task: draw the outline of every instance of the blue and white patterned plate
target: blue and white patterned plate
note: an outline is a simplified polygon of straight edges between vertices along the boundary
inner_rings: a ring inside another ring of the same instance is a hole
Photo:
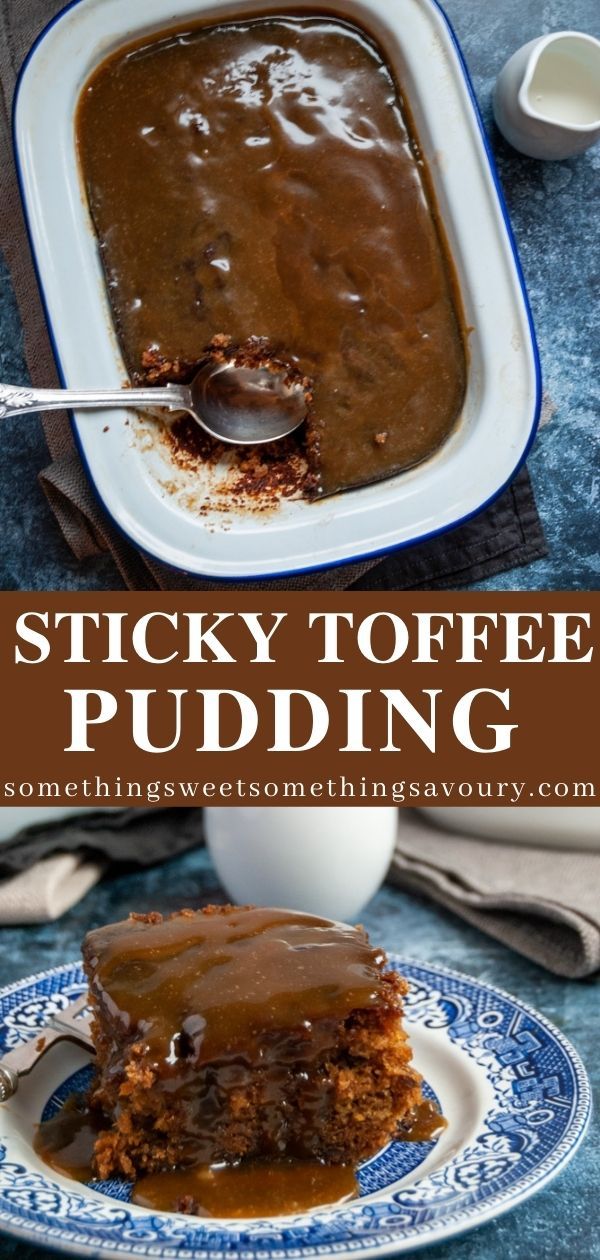
[[[360,1170],[361,1197],[350,1204],[292,1216],[239,1222],[152,1212],[128,1203],[129,1187],[123,1182],[77,1184],[53,1173],[37,1158],[31,1144],[37,1121],[54,1110],[86,1065],[86,1054],[67,1043],[49,1053],[10,1102],[0,1108],[0,1228],[25,1239],[79,1255],[102,1257],[143,1256],[184,1260],[221,1260],[238,1254],[245,1260],[301,1260],[305,1257],[379,1256],[403,1252],[451,1237],[503,1213],[545,1185],[565,1165],[583,1138],[590,1112],[590,1091],[580,1058],[561,1033],[531,1009],[498,990],[457,973],[392,956],[391,962],[411,983],[405,1010],[417,1065],[449,1122],[438,1143],[390,1144]],[[48,1017],[78,997],[85,987],[80,964],[70,964],[24,980],[0,991],[0,1055],[38,1033]]]

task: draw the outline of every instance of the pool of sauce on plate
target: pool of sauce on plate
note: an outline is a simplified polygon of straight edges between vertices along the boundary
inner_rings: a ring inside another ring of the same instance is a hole
[[[73,1093],[50,1119],[40,1122],[33,1141],[34,1150],[45,1163],[56,1172],[80,1182],[88,1182],[94,1179],[93,1164],[94,1146],[100,1132],[108,1123],[96,1112],[91,1111],[84,1096]]]
[[[306,1211],[316,1207],[341,1203],[356,1197],[358,1190],[355,1169],[347,1165],[326,1165],[318,1162],[290,1160],[270,1163],[254,1162],[230,1166],[203,1166],[145,1176],[139,1179],[133,1187],[132,1202],[154,1210],[181,1211],[194,1215],[241,1218],[268,1217]]]
[[[363,30],[332,16],[316,14],[249,19],[165,32],[112,54],[94,73],[81,94],[76,123],[80,161],[121,346],[132,379],[143,379],[147,354],[188,377],[215,334],[241,345],[258,336],[315,385],[306,441],[310,472],[304,491],[315,496],[377,480],[425,459],[441,445],[461,412],[466,376],[464,333],[454,276],[424,163],[409,124],[406,102],[377,46]]]
[[[424,1098],[400,1124],[396,1140],[408,1142],[427,1142],[437,1140],[447,1126],[447,1121],[441,1113],[435,1101],[429,1098]]]
[[[133,1186],[131,1202],[153,1210],[178,1211],[200,1216],[246,1218],[283,1215],[350,1201],[358,1195],[357,1171],[350,1165],[327,1165],[317,1161],[301,1160],[257,1161],[233,1165],[201,1165],[142,1176]],[[81,1182],[93,1181],[93,1152],[96,1139],[102,1127],[102,1120],[87,1109],[83,1100],[74,1097],[67,1101],[56,1115],[39,1126],[34,1143],[36,1153],[56,1172]],[[432,1101],[428,1099],[417,1107],[399,1131],[398,1140],[420,1142],[436,1140],[447,1124]]]

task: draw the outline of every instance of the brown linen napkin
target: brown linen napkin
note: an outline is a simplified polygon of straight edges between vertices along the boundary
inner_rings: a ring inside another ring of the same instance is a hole
[[[109,869],[147,868],[181,854],[203,842],[201,811],[194,809],[132,809],[81,815],[26,828],[0,844],[0,928],[7,925],[53,921],[79,901]]]
[[[524,470],[518,480],[518,494],[510,489],[472,524],[419,546],[381,560],[367,560],[319,572],[257,583],[226,584],[190,577],[141,554],[117,530],[94,495],[77,453],[68,418],[63,412],[45,415],[43,424],[52,462],[39,479],[65,538],[78,560],[110,551],[126,586],[131,589],[197,590],[292,589],[409,589],[418,585],[441,586],[463,585],[529,562],[547,553],[528,475]],[[45,25],[64,7],[64,0],[0,0],[0,245],[7,260],[24,327],[24,348],[31,379],[38,386],[53,387],[59,384],[28,245],[13,160],[10,129],[11,104],[18,72],[30,47]],[[476,559],[470,560],[473,528],[477,531]],[[374,573],[373,586],[364,585],[365,577]],[[457,561],[464,543],[464,557]]]
[[[431,898],[481,930],[559,976],[577,979],[588,977],[600,970],[600,853],[539,848],[473,839],[445,831],[411,810],[401,810],[397,846],[388,878],[403,889]],[[510,812],[507,808],[507,834],[510,826]]]

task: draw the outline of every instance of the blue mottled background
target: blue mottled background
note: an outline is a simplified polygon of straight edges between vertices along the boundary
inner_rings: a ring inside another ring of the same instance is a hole
[[[600,1082],[599,1029],[599,984],[594,981],[565,981],[528,962],[441,909],[386,885],[360,917],[375,940],[388,950],[467,972],[513,993],[543,1012],[574,1042],[586,1064],[597,1093]],[[424,1260],[600,1260],[599,1127],[597,1120],[573,1162],[550,1186],[508,1214],[466,1236],[417,1253]],[[225,899],[206,851],[201,848],[152,870],[105,880],[58,923],[34,928],[0,929],[0,985],[4,985],[27,974],[78,957],[82,936],[94,926],[124,918],[132,908],[139,912],[158,909],[166,913],[184,905],[193,907]],[[48,1253],[9,1239],[0,1239],[0,1260],[43,1260]]]
[[[540,433],[529,463],[550,549],[549,557],[484,582],[479,589],[596,589],[600,572],[599,507],[600,500],[599,341],[598,303],[600,283],[597,200],[600,147],[575,160],[543,164],[518,156],[501,140],[491,119],[490,98],[495,77],[509,54],[524,42],[540,34],[559,29],[580,29],[600,36],[600,0],[447,0],[446,8],[462,44],[495,151],[527,279],[540,345],[545,383],[556,409],[550,424]],[[79,564],[72,558],[35,479],[48,460],[39,420],[31,418],[3,422],[4,456],[0,468],[0,526],[3,544],[0,562],[0,588],[120,589],[122,581],[110,558],[105,557]],[[26,382],[20,324],[7,273],[0,257],[0,380]]]

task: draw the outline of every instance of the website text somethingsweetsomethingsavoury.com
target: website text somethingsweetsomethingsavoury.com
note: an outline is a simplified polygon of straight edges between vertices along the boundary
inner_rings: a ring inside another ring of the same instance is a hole
[[[1,790],[5,801],[15,803],[34,798],[45,801],[66,798],[77,803],[108,801],[125,806],[136,803],[175,805],[205,804],[214,801],[300,800],[308,804],[319,801],[354,802],[385,802],[395,804],[482,802],[496,801],[508,804],[535,804],[572,798],[594,802],[600,793],[600,786],[592,781],[495,781],[403,780],[387,783],[362,776],[356,779],[342,775],[310,782],[284,780],[223,780],[219,781],[129,780],[119,777],[109,781],[97,776],[77,781],[29,780],[2,783]]]

